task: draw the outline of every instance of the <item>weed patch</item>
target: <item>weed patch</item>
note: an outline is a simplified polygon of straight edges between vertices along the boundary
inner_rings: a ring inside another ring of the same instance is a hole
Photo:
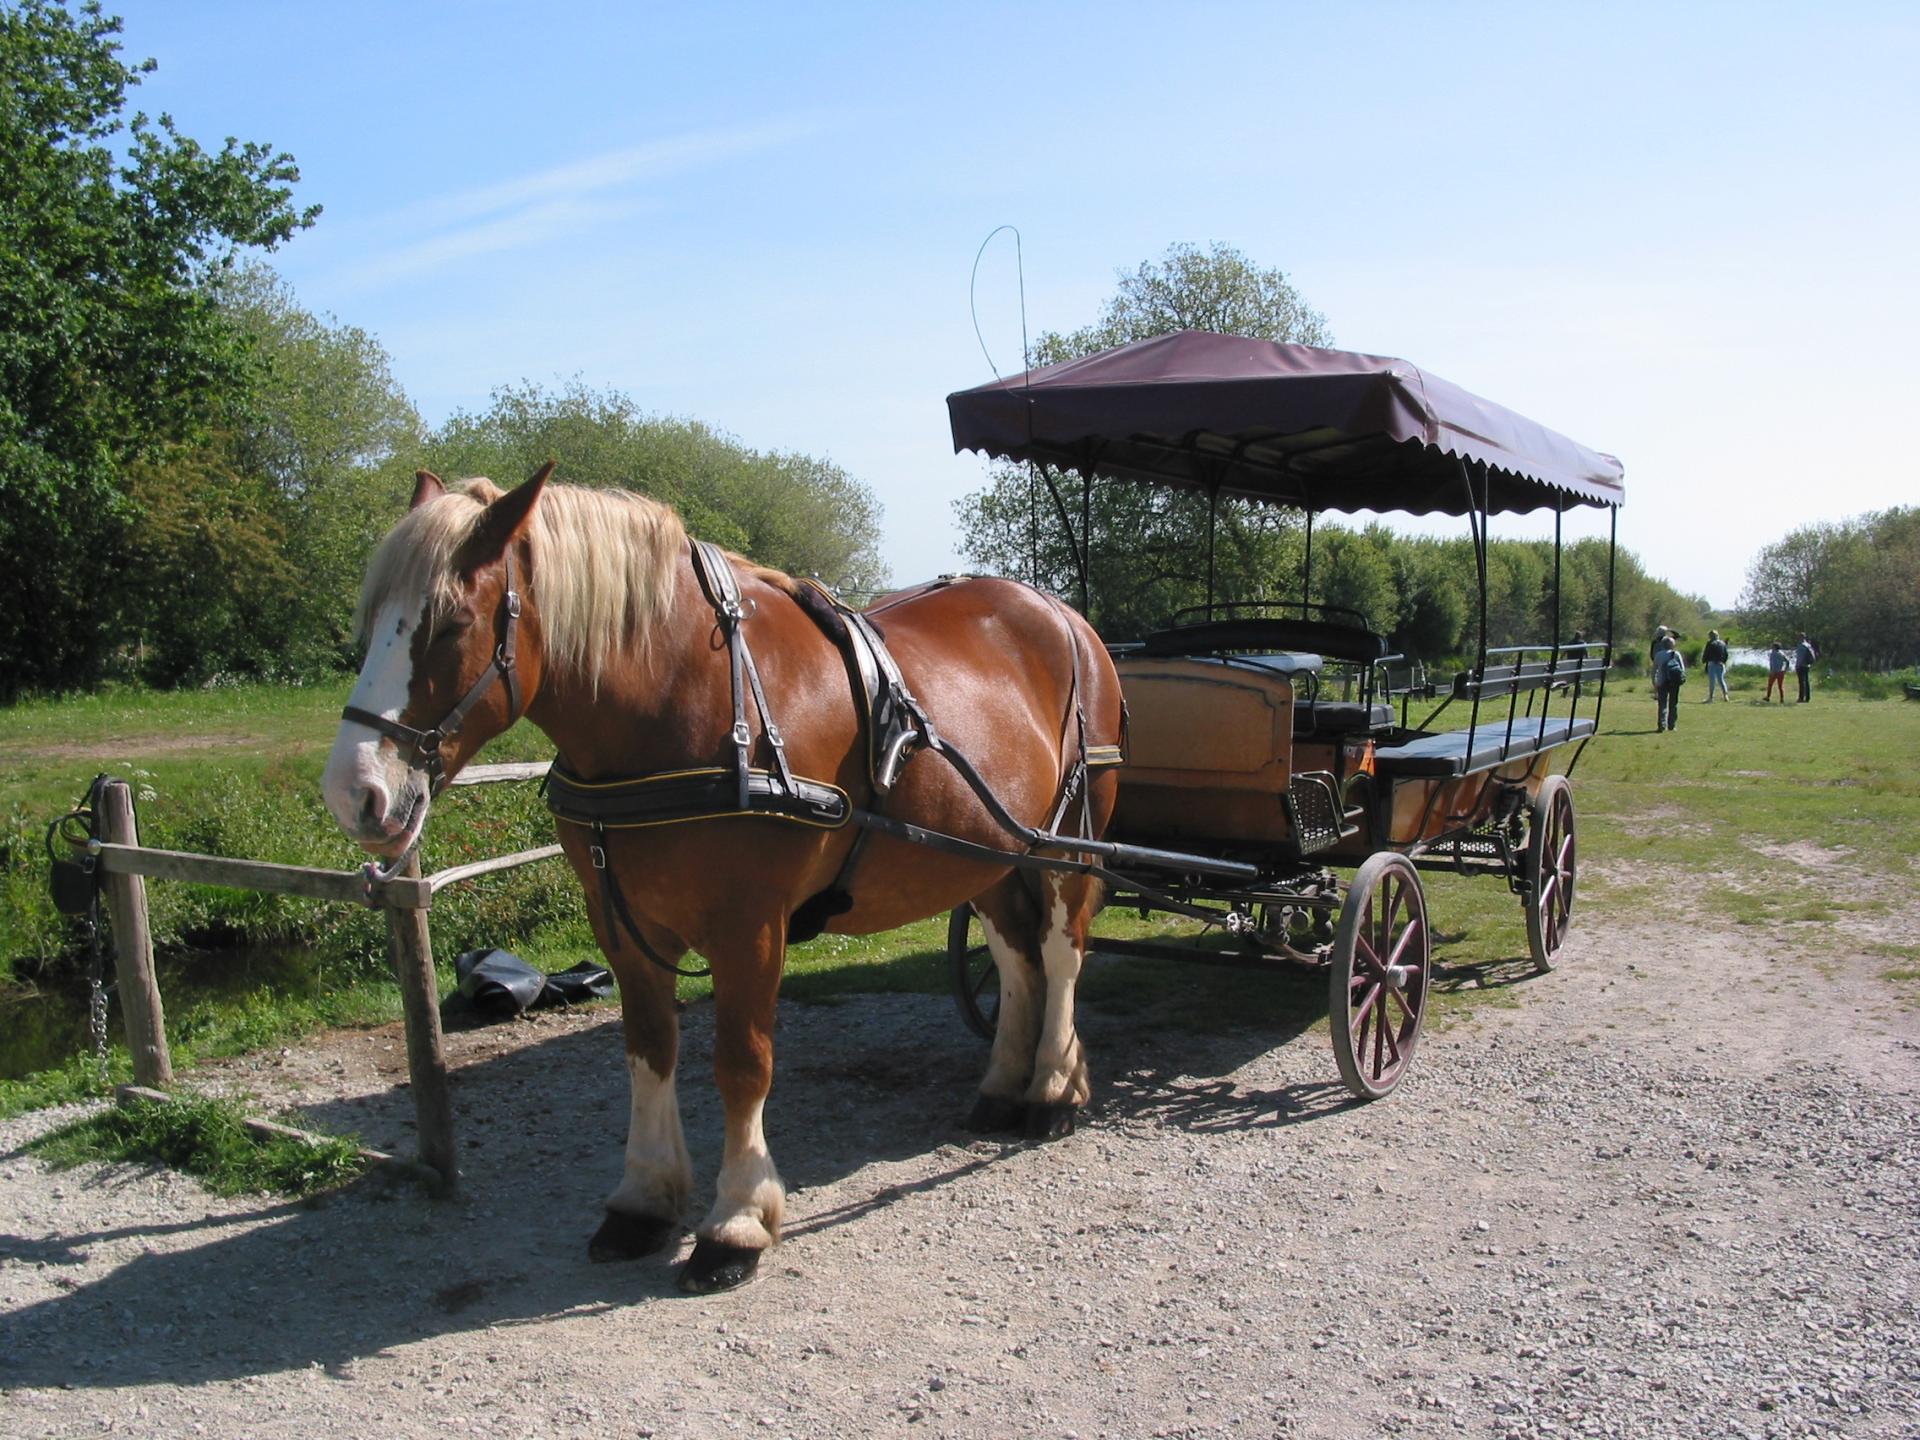
[[[191,1099],[172,1102],[133,1101],[61,1127],[29,1143],[28,1150],[61,1169],[89,1162],[151,1161],[192,1174],[216,1194],[277,1193],[299,1197],[336,1187],[358,1177],[365,1165],[351,1140],[326,1136],[314,1141],[282,1136],[258,1138],[244,1126],[240,1107],[226,1100]]]

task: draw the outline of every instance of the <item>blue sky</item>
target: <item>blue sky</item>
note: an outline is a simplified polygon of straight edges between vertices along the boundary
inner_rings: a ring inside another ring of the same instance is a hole
[[[968,311],[968,276],[981,240],[1002,223],[1022,232],[1028,328],[1070,330],[1093,319],[1117,275],[1181,242],[1225,242],[1289,274],[1344,347],[1401,356],[1623,459],[1629,486],[1620,535],[1658,575],[1730,606],[1757,549],[1797,525],[1920,500],[1912,446],[1920,232],[1920,5],[1072,4],[279,4],[125,0],[127,54],[161,62],[134,99],[208,144],[233,134],[293,152],[322,221],[272,258],[304,304],[379,336],[404,387],[432,422],[521,380],[619,389],[652,411],[699,418],[754,446],[826,455],[872,486],[885,506],[886,555],[899,582],[958,567],[951,502],[981,481],[983,462],[951,454],[943,397],[991,376]],[[1021,325],[1011,247],[997,242],[980,269],[980,323],[999,370],[1017,370]]]

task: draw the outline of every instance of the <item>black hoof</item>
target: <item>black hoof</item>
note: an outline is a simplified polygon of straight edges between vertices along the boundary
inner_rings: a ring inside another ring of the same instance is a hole
[[[752,1279],[764,1251],[730,1245],[702,1236],[679,1274],[677,1284],[682,1291],[692,1294],[710,1294],[735,1288]]]
[[[1072,1134],[1075,1128],[1075,1106],[1069,1103],[1028,1106],[1024,1133],[1028,1139],[1043,1142],[1062,1138]]]
[[[589,1259],[594,1262],[626,1261],[641,1258],[664,1249],[675,1236],[679,1227],[676,1219],[635,1215],[609,1209],[602,1224],[589,1242]]]
[[[964,1124],[970,1132],[981,1134],[1006,1133],[1022,1133],[1026,1123],[1026,1108],[1022,1103],[980,1094]]]

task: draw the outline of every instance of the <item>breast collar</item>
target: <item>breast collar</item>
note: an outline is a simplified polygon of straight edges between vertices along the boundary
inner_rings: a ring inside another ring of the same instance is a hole
[[[403,759],[410,768],[423,770],[429,779],[429,794],[437,796],[449,782],[440,746],[460,732],[466,719],[498,680],[506,685],[509,706],[508,725],[515,723],[522,710],[516,667],[516,632],[523,605],[516,584],[511,546],[505,554],[505,591],[502,604],[503,634],[488,665],[464,695],[438,724],[424,731],[350,704],[342,710],[342,719],[367,726],[396,741]]]

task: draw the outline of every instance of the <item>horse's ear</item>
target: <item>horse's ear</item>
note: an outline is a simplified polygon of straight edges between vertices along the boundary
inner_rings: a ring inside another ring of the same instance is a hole
[[[445,486],[438,476],[427,470],[421,469],[416,472],[416,486],[409,509],[416,509],[424,504],[441,497],[446,493]]]
[[[500,556],[528,522],[542,490],[555,468],[555,463],[549,460],[531,479],[488,504],[469,542],[468,553],[474,564],[483,564]]]

